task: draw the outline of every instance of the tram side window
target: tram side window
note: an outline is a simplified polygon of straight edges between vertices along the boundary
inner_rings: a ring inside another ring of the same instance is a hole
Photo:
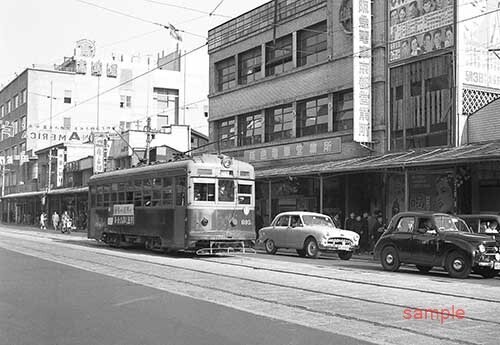
[[[173,205],[173,182],[171,177],[162,178],[163,182],[162,201],[162,205],[165,206],[169,206]]]
[[[153,187],[152,195],[151,206],[160,206],[162,193],[161,191],[162,187],[162,182],[161,178],[153,178],[152,181],[152,189]]]
[[[215,201],[215,183],[194,183],[194,200],[197,201]]]
[[[252,185],[244,184],[238,184],[238,204],[247,204],[247,205],[251,204],[252,192]]]
[[[233,202],[234,200],[234,180],[220,179],[218,185],[219,183],[219,187],[218,200],[224,202]]]
[[[135,191],[134,194],[134,206],[139,207],[143,206],[142,195],[142,191]]]
[[[152,193],[151,186],[152,188],[151,179],[144,179],[143,182],[143,206],[150,207],[152,206]]]
[[[175,198],[177,207],[178,206],[184,206],[186,203],[186,177],[183,177],[179,176],[175,178],[176,184],[175,188],[176,198]]]
[[[128,204],[132,204],[134,201],[134,192],[132,191],[127,191],[126,194],[126,203]]]

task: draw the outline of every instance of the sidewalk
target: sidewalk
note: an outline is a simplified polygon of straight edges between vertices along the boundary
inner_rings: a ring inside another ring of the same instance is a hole
[[[60,230],[55,230],[51,227],[50,227],[46,230],[41,230],[39,226],[22,224],[8,223],[1,222],[0,225],[7,228],[19,229],[23,229],[29,231],[36,231],[50,233],[61,233]],[[75,233],[80,235],[87,234],[87,230],[85,229],[80,229],[76,230],[71,230],[71,234]]]

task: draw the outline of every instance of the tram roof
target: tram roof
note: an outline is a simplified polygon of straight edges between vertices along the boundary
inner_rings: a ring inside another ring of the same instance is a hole
[[[207,168],[213,168],[220,167],[224,169],[221,164],[221,160],[225,157],[229,157],[213,154],[204,154],[200,155],[194,156],[181,160],[156,164],[152,165],[144,166],[112,171],[94,175],[90,178],[90,182],[101,180],[110,179],[128,176],[132,176],[144,174],[148,174],[168,170],[185,169],[192,165],[199,164],[205,164]],[[244,167],[253,171],[253,167],[248,163],[233,159],[232,159],[236,164],[233,163],[233,166],[237,165],[240,169]]]

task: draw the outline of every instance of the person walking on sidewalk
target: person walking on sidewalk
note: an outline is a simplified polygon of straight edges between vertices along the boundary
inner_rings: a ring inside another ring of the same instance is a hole
[[[56,230],[57,232],[59,225],[60,219],[59,215],[55,210],[52,216],[52,223],[55,231]]]
[[[47,230],[46,221],[47,223],[47,214],[44,212],[42,212],[40,216],[40,229],[43,230]]]

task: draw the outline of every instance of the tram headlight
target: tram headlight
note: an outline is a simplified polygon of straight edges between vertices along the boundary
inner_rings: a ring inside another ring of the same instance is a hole
[[[233,217],[230,221],[230,225],[234,227],[238,225],[238,223],[236,219],[234,218]]]
[[[203,218],[200,223],[201,223],[201,225],[205,227],[206,226],[208,225],[208,219],[205,217],[203,217]]]

